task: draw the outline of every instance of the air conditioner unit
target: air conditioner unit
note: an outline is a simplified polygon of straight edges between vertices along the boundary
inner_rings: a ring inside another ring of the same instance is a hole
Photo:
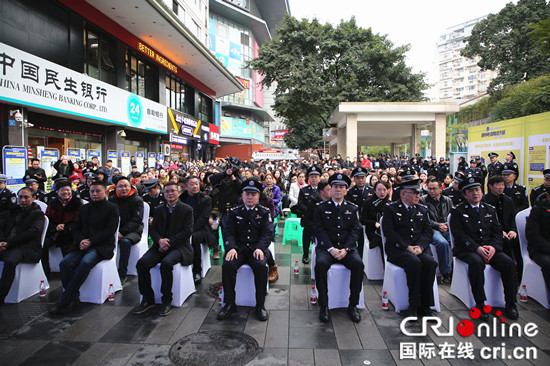
[[[168,144],[163,144],[163,154],[166,155],[170,155],[170,145]]]

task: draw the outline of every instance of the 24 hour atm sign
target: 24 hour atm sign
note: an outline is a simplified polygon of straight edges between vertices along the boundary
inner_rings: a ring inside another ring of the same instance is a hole
[[[4,44],[0,42],[0,99],[15,104],[25,105],[78,116],[86,119],[99,120],[120,125],[124,125],[151,131],[166,133],[166,107],[162,105],[128,92],[124,90],[35,56]]]

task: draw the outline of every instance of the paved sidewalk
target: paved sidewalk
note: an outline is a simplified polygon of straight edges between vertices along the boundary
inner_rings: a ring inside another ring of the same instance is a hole
[[[311,289],[310,268],[301,264],[301,248],[296,245],[281,245],[282,231],[276,244],[276,260],[279,266],[280,279],[271,287],[265,303],[271,318],[266,322],[257,321],[251,308],[242,308],[228,321],[217,321],[216,315],[220,308],[216,293],[221,280],[221,262],[215,263],[192,296],[179,308],[175,308],[168,317],[158,317],[158,307],[141,316],[133,316],[130,311],[139,301],[136,277],[131,277],[113,302],[100,305],[81,303],[73,314],[63,317],[51,316],[47,311],[61,294],[59,275],[54,273],[47,296],[43,298],[35,296],[19,304],[6,304],[0,308],[0,365],[174,365],[168,356],[171,346],[185,336],[199,332],[230,330],[246,333],[257,341],[259,348],[254,358],[248,365],[424,365],[550,365],[550,312],[531,299],[526,304],[519,303],[520,318],[517,322],[523,327],[528,322],[536,323],[539,333],[533,337],[479,337],[475,335],[465,338],[458,335],[439,337],[430,329],[425,337],[406,337],[400,330],[401,316],[393,311],[391,304],[389,311],[382,311],[380,297],[382,281],[364,281],[365,309],[361,311],[362,321],[357,324],[351,322],[345,309],[331,310],[331,323],[325,324],[318,321],[318,306],[309,304],[309,294]],[[455,318],[455,327],[459,320],[469,319],[468,310],[462,303],[449,293],[449,286],[440,285],[439,290],[442,311],[438,314],[444,327],[448,327],[450,317]],[[400,344],[410,343],[425,344],[426,350],[435,347],[433,357],[429,360],[430,352],[425,352],[422,358],[400,360]],[[537,359],[516,361],[508,358],[515,347],[535,347]],[[481,359],[479,351],[482,347],[501,348],[505,342],[505,360]],[[457,358],[459,348],[468,341],[475,349],[475,360]],[[454,350],[455,358],[441,359],[440,347]],[[292,268],[296,259],[300,261],[300,273],[295,275]],[[416,322],[409,330],[420,331],[420,326]],[[226,366],[239,363],[224,362]]]

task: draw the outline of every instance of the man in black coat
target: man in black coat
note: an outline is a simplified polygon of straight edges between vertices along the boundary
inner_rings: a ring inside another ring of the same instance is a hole
[[[511,198],[503,194],[505,186],[503,176],[496,175],[489,178],[488,183],[488,192],[482,197],[482,202],[492,205],[496,209],[497,216],[503,232],[503,251],[516,262],[516,270],[519,282],[521,278],[523,270],[523,264],[515,219],[517,211]]]
[[[454,176],[453,181],[449,187],[445,188],[442,192],[443,195],[451,199],[454,206],[455,206],[464,201],[464,197],[462,193],[459,188],[460,184],[465,177],[463,173],[459,171],[457,171]]]
[[[531,211],[527,221],[525,232],[527,240],[527,248],[531,259],[540,266],[543,274],[547,289],[550,291],[550,188],[546,188],[546,192],[536,202]]]
[[[517,167],[516,169],[517,164],[508,162],[503,165],[502,175],[505,183],[504,194],[511,198],[514,203],[516,213],[521,211],[529,207],[528,199],[526,193],[526,188],[516,183],[516,180],[519,174]]]
[[[545,194],[546,193],[546,189],[550,187],[550,169],[547,169],[543,170],[543,177],[544,179],[543,184],[536,187],[532,189],[530,194],[529,199],[531,206],[534,206],[536,201],[538,197]]]
[[[58,301],[49,312],[53,314],[64,314],[72,311],[72,305],[78,298],[80,288],[87,278],[92,268],[101,261],[110,259],[114,256],[115,242],[115,235],[119,222],[119,215],[118,206],[106,200],[106,188],[103,181],[95,181],[90,188],[90,203],[80,207],[78,217],[73,226],[73,246],[69,248],[69,252],[60,263],[60,273],[64,290]]]
[[[488,321],[488,315],[482,310],[486,299],[484,288],[485,279],[484,275],[485,263],[490,264],[493,268],[501,273],[506,304],[506,316],[513,321],[519,317],[516,305],[517,281],[514,262],[509,256],[504,253],[502,244],[503,232],[498,219],[496,210],[492,206],[482,202],[482,195],[481,186],[483,181],[481,177],[468,176],[460,183],[460,188],[464,195],[466,201],[455,207],[451,212],[450,229],[454,239],[453,255],[468,264],[468,275],[476,307],[481,310],[480,320]]]
[[[298,198],[298,202],[296,206],[298,211],[298,215],[302,218],[300,222],[304,229],[302,238],[303,252],[302,262],[305,264],[309,264],[309,254],[310,244],[313,233],[313,223],[306,220],[302,217],[306,214],[309,203],[313,198],[319,200],[319,193],[317,187],[320,180],[321,168],[317,166],[312,166],[307,171],[307,176],[309,181],[309,185],[301,189]]]
[[[362,167],[357,167],[351,172],[351,177],[354,181],[355,185],[349,189],[345,197],[346,200],[351,202],[355,204],[360,210],[363,206],[363,201],[373,194],[372,188],[367,186],[366,181],[366,177],[368,173],[367,169]],[[358,247],[359,255],[363,258],[364,242],[364,237],[361,233],[358,238]]]
[[[44,184],[47,180],[47,176],[44,169],[41,168],[39,159],[33,158],[31,161],[31,166],[25,172],[23,179],[24,182],[30,179],[35,179],[38,183],[39,187],[38,187],[41,191],[45,190]]]
[[[74,170],[74,166],[71,160],[66,156],[62,156],[53,166],[57,173],[56,174],[53,178],[54,180],[63,177],[69,178]]]
[[[225,256],[222,267],[222,276],[225,305],[217,315],[218,320],[228,319],[237,309],[235,302],[235,287],[237,270],[244,264],[248,264],[252,268],[254,275],[256,302],[256,316],[261,321],[266,321],[269,317],[264,305],[268,276],[267,261],[270,254],[269,247],[274,229],[269,209],[258,204],[262,187],[261,183],[252,179],[244,181],[241,186],[243,203],[229,211],[226,227],[222,227],[225,250]]]
[[[24,187],[18,191],[19,202],[17,207],[13,210],[8,218],[7,224],[0,233],[0,260],[4,262],[4,266],[0,280],[0,305],[3,304],[15,277],[16,266],[20,263],[24,262],[29,263],[37,263],[40,259],[42,253],[41,238],[45,221],[43,212],[37,204],[33,202],[33,193],[31,189]]]
[[[314,216],[314,234],[317,240],[315,272],[317,288],[319,292],[319,302],[320,308],[319,319],[323,322],[329,322],[327,274],[332,264],[340,263],[350,270],[350,293],[348,309],[348,313],[353,322],[360,322],[361,316],[357,309],[362,283],[364,265],[357,249],[357,237],[362,234],[362,228],[359,219],[358,206],[344,199],[351,181],[347,175],[338,173],[333,175],[328,179],[331,186],[332,198],[317,204]]]
[[[405,316],[434,316],[430,308],[434,304],[433,283],[435,278],[437,263],[432,256],[430,245],[433,234],[426,206],[419,204],[421,191],[419,178],[399,184],[400,199],[385,207],[382,220],[382,231],[386,240],[384,246],[388,261],[404,269],[407,278],[409,307],[405,312]]]
[[[498,161],[498,154],[494,152],[492,152],[488,154],[490,161],[490,162],[491,163],[487,164],[488,177],[490,178],[493,176],[502,174],[503,167],[502,163]]]
[[[193,215],[194,219],[192,239],[193,253],[193,274],[195,284],[199,284],[201,280],[202,265],[201,264],[201,244],[206,244],[209,248],[213,247],[217,244],[209,222],[212,207],[211,198],[204,193],[200,191],[200,182],[198,177],[194,176],[190,176],[185,179],[186,190],[181,194],[179,198],[181,202],[185,203],[193,209]]]
[[[154,212],[153,221],[149,231],[154,244],[137,262],[139,292],[143,297],[141,303],[133,309],[132,313],[136,315],[144,313],[153,307],[155,303],[153,290],[151,286],[151,278],[150,269],[160,262],[162,304],[159,313],[162,317],[170,314],[173,297],[172,289],[173,281],[173,266],[179,263],[184,266],[192,265],[193,259],[193,249],[190,242],[193,228],[193,211],[190,206],[179,201],[178,196],[179,192],[176,182],[168,181],[164,187],[164,195],[166,203],[157,207]]]
[[[143,201],[127,177],[120,175],[116,181],[116,192],[108,199],[119,207],[120,220],[120,225],[118,237],[118,244],[120,251],[118,266],[118,272],[122,284],[126,281],[127,269],[132,245],[134,245],[140,242],[143,230],[143,216],[144,210]]]
[[[16,194],[7,188],[7,176],[3,174],[0,174],[0,233],[4,231],[4,227],[5,228],[12,211],[17,205],[17,198]]]

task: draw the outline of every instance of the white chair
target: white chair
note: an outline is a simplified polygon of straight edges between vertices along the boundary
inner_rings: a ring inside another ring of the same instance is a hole
[[[176,307],[181,307],[185,300],[196,291],[193,279],[192,265],[182,267],[181,263],[178,263],[173,266],[173,279],[172,292],[173,296],[172,305]],[[150,269],[151,277],[151,283],[155,298],[155,303],[161,303],[162,294],[161,291],[161,284],[162,282],[160,270],[160,263]]]
[[[439,260],[436,248],[436,246],[432,244],[430,244],[430,248],[434,259],[438,264],[438,265],[436,269],[436,275],[441,275],[439,268]]]
[[[143,216],[143,229],[141,238],[139,242],[131,246],[130,254],[128,262],[127,273],[129,275],[137,276],[137,270],[136,265],[138,260],[146,253],[149,248],[148,243],[149,217],[150,211],[150,207],[147,202],[143,202],[144,207]],[[120,258],[120,246],[117,249],[117,268]]]
[[[122,287],[118,273],[116,262],[116,256],[118,244],[118,237],[119,225],[117,225],[117,229],[114,235],[115,237],[115,246],[112,259],[107,260],[103,260],[93,267],[86,280],[80,288],[80,301],[101,304],[107,299],[110,284],[113,284],[115,292],[122,290]]]
[[[468,264],[454,256],[453,261],[453,272],[450,293],[460,300],[469,308],[475,307],[475,303],[468,275]],[[487,299],[485,304],[495,307],[505,307],[504,290],[502,280],[499,272],[490,265],[486,264],[484,272],[485,281],[484,288],[485,294]],[[448,224],[451,241],[451,248],[454,248],[454,238],[451,231],[450,218],[451,220],[451,214],[448,215]]]
[[[240,306],[255,307],[256,305],[255,291],[254,274],[252,268],[247,264],[243,264],[237,271],[235,289],[235,305]],[[274,247],[273,242],[268,248],[271,252],[274,258]],[[266,294],[269,293],[269,281],[267,281]],[[222,304],[225,304],[223,300],[222,298]]]
[[[201,244],[201,277],[204,278],[211,267],[210,252],[210,248],[205,244]]]
[[[523,265],[522,284],[526,285],[528,296],[534,299],[547,309],[550,309],[550,295],[541,271],[541,267],[530,258],[527,248],[527,241],[525,233],[526,222],[532,208],[528,208],[516,214],[516,225],[517,227],[523,261]]]
[[[404,269],[388,261],[384,249],[385,268],[383,286],[383,291],[386,291],[389,301],[394,305],[396,313],[409,308],[409,300],[408,296],[409,292],[406,275]],[[441,310],[440,306],[438,288],[436,279],[434,278],[433,286],[434,304],[435,305],[430,308],[435,311],[440,312]],[[381,225],[381,231],[383,246],[385,250],[386,239],[383,233],[382,227]],[[383,217],[379,222],[382,225]]]
[[[350,270],[346,268],[343,264],[336,263],[331,265],[327,273],[327,283],[328,307],[329,309],[340,308],[345,308],[349,306],[350,288]],[[314,276],[316,260],[315,250],[316,252],[316,239],[312,245],[312,255],[311,264],[312,280],[315,280]],[[363,288],[362,286],[359,297],[359,301],[357,308],[361,309],[365,308]]]
[[[61,248],[54,246],[50,248],[49,249],[49,258],[50,268],[51,272],[60,272],[60,268],[59,265],[62,259],[63,259],[63,255],[61,249]]]
[[[49,285],[43,269],[41,261],[37,263],[21,263],[16,266],[15,278],[9,291],[5,299],[5,303],[18,303],[38,293],[41,281],[44,280],[47,289]],[[46,216],[43,231],[41,237],[41,245],[43,246],[49,222],[48,218]],[[0,260],[0,278],[4,266],[4,262]]]
[[[363,256],[364,270],[365,274],[369,280],[382,280],[384,277],[384,265],[382,261],[382,257],[381,252],[382,248],[380,247],[372,248],[374,249],[369,248],[369,241],[367,236],[365,232],[365,227],[363,226],[364,243]]]
[[[44,214],[45,214],[48,206],[47,204],[43,202],[38,200],[34,200],[34,201],[41,209]]]

